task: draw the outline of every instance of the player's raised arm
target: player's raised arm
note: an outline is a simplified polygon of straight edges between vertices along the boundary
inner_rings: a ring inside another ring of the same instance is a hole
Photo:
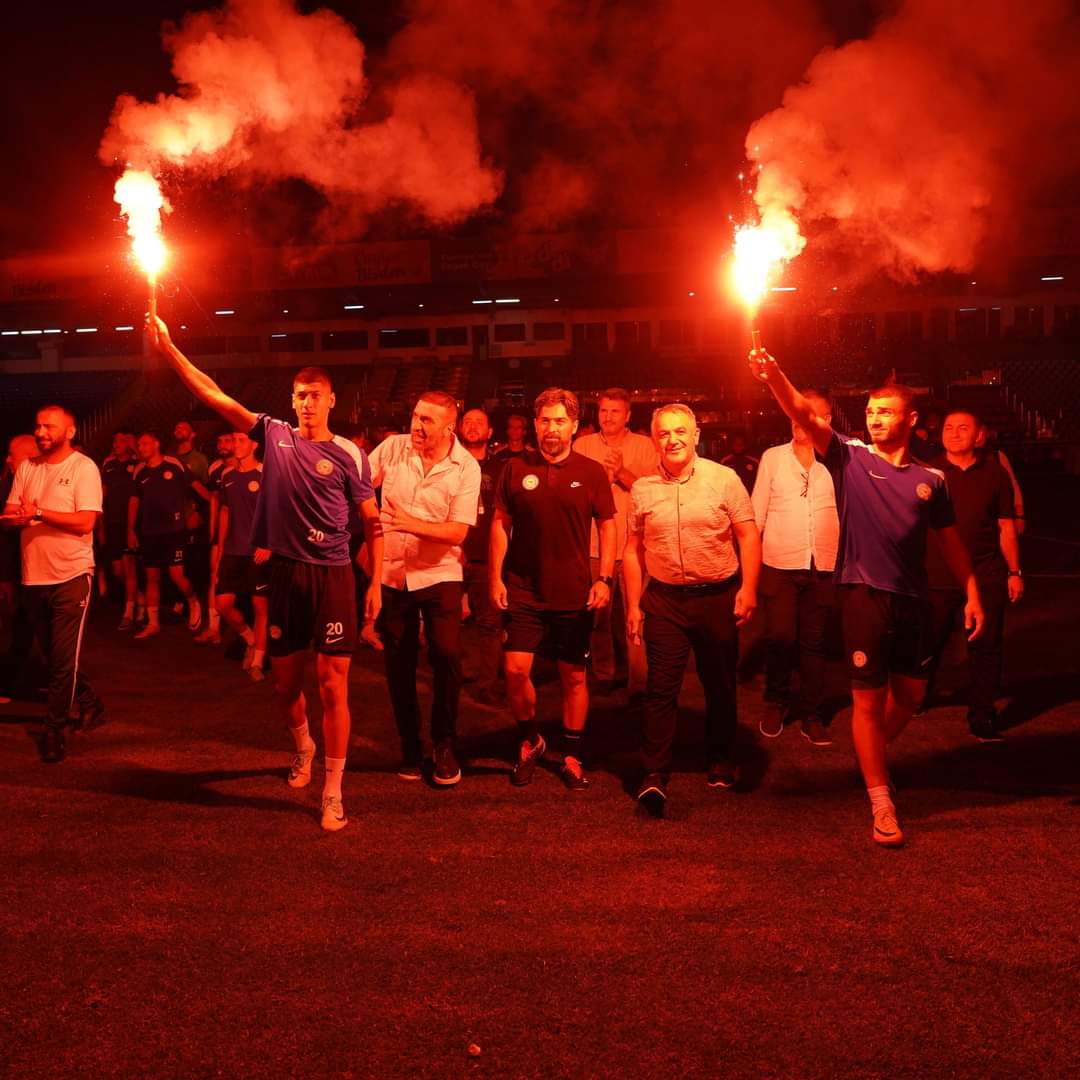
[[[160,318],[148,315],[146,324],[152,346],[160,353],[179,376],[181,380],[197,398],[220,415],[237,430],[250,431],[257,418],[255,414],[229,396],[207,375],[195,366],[172,341],[167,325]]]
[[[832,439],[833,429],[828,421],[817,415],[812,405],[789,381],[774,358],[765,349],[753,349],[749,355],[751,372],[754,377],[768,386],[782,409],[790,419],[801,426],[809,435],[816,451],[821,454],[825,453]]]

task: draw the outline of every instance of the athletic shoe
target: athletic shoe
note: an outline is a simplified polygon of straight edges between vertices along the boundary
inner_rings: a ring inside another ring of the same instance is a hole
[[[651,813],[659,813],[667,802],[666,786],[662,776],[658,773],[650,773],[645,776],[639,786],[636,797],[637,801],[643,805]]]
[[[266,680],[266,674],[261,666],[253,666],[248,669],[248,676],[252,681],[257,683]]]
[[[341,797],[334,795],[325,795],[322,801],[322,812],[321,825],[324,830],[333,832],[341,830],[347,825],[348,821],[344,811]]]
[[[996,716],[982,720],[969,719],[969,729],[972,736],[981,743],[1000,743],[1005,742],[1003,735],[996,729]]]
[[[880,845],[887,847],[901,847],[904,843],[904,836],[895,809],[886,807],[875,812],[873,816],[873,840]]]
[[[202,611],[200,602],[194,598],[189,601],[189,609],[188,626],[189,630],[194,631],[198,629],[202,621]]]
[[[134,639],[139,640],[145,639],[160,633],[161,629],[160,625],[151,624],[147,624],[144,628],[134,635]]]
[[[310,750],[296,753],[293,757],[287,779],[290,787],[297,788],[302,788],[310,784],[312,777],[312,767],[315,754],[315,748],[313,745]]]
[[[828,729],[819,721],[815,719],[805,719],[801,726],[803,736],[814,746],[823,747],[832,746],[832,739]]]
[[[221,640],[220,633],[211,629],[209,627],[192,639],[195,644],[202,645],[206,644],[211,645],[221,645]],[[197,622],[193,628],[189,621],[189,629],[197,628],[199,624]]]
[[[118,631],[126,631],[131,629],[134,624],[134,618],[124,615],[117,627]]]
[[[590,781],[584,773],[581,762],[576,757],[566,756],[560,770],[560,776],[567,789],[577,791],[587,789],[590,785]]]
[[[537,736],[537,741],[533,743],[526,739],[521,744],[519,751],[519,758],[512,772],[511,781],[515,786],[526,786],[531,782],[536,767],[546,750],[546,743],[542,736]]]
[[[421,765],[418,761],[404,760],[399,766],[397,770],[397,775],[399,779],[410,782],[422,780],[422,769]]]
[[[62,762],[66,755],[66,741],[65,734],[62,728],[46,727],[41,744],[41,758],[43,762],[53,764]]]
[[[246,645],[242,662],[242,670],[246,672],[251,670],[254,660],[254,654],[255,650],[254,645]]]
[[[706,779],[707,787],[714,788],[732,789],[738,783],[741,771],[738,765],[728,759],[718,759],[710,764]]]
[[[781,705],[770,705],[765,717],[759,723],[759,729],[762,735],[769,738],[776,738],[783,734],[786,716],[788,711],[786,707]]]
[[[433,779],[435,784],[441,786],[451,786],[457,784],[463,777],[454,753],[453,747],[447,742],[436,747],[434,753],[434,768]]]

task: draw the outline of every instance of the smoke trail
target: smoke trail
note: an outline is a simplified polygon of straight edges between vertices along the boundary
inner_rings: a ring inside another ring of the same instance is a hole
[[[223,10],[190,15],[164,35],[164,46],[171,55],[179,92],[142,103],[127,94],[118,99],[100,150],[101,160],[156,172],[172,167],[247,180],[302,179],[319,190],[332,202],[348,201],[351,211],[369,214],[394,204],[411,204],[430,222],[442,225],[458,222],[497,197],[501,182],[498,172],[482,159],[474,103],[468,90],[446,79],[418,73],[396,81],[374,100],[364,74],[365,49],[344,19],[325,9],[302,15],[286,0],[229,0]]]
[[[1055,178],[1075,171],[1079,160],[1072,132],[1080,113],[1076,95],[1065,89],[1066,73],[1075,70],[1080,53],[1077,19],[1068,0],[987,0],[976,8],[932,0],[908,0],[894,16],[881,22],[869,39],[823,50],[810,64],[803,81],[785,92],[782,107],[756,121],[746,138],[747,155],[761,166],[755,198],[764,216],[782,222],[794,215],[819,227],[818,243],[857,250],[869,270],[881,266],[902,279],[924,271],[969,270],[991,240],[1023,227],[1022,213]]]

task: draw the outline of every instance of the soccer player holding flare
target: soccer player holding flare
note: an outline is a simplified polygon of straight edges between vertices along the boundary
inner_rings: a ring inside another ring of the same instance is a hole
[[[964,621],[971,641],[981,632],[984,616],[970,558],[956,529],[955,516],[943,474],[913,461],[907,445],[917,417],[910,388],[890,384],[871,391],[865,410],[871,445],[840,436],[783,374],[774,358],[761,348],[750,352],[751,373],[768,386],[786,415],[810,435],[814,448],[833,476],[840,522],[840,537],[836,571],[844,646],[852,683],[853,704],[852,727],[854,746],[873,809],[873,841],[888,847],[901,847],[905,838],[892,800],[886,759],[887,747],[903,730],[923,696],[931,658],[929,593],[925,565],[927,528],[935,529],[945,561],[965,592]]]
[[[349,551],[348,516],[350,502],[358,507],[373,564],[373,578],[366,597],[365,617],[375,619],[381,605],[382,534],[366,456],[349,440],[331,433],[327,422],[335,400],[327,373],[318,368],[303,369],[294,379],[292,399],[299,427],[252,412],[226,394],[176,347],[163,320],[147,317],[150,340],[193,394],[240,431],[246,431],[263,449],[262,483],[252,534],[254,545],[270,549],[269,648],[275,687],[297,750],[288,777],[290,787],[306,787],[310,782],[315,746],[309,734],[303,679],[307,648],[314,643],[323,717],[326,769],[322,800],[322,828],[335,832],[347,824],[340,791],[349,741],[348,672],[357,636],[357,614]]]

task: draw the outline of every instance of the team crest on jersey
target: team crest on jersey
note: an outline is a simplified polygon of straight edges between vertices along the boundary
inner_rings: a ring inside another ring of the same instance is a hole
[[[522,481],[522,487],[527,491],[535,490],[539,484],[539,478],[534,474],[527,474]]]
[[[249,492],[255,493],[259,491],[260,485],[257,480],[250,480],[247,486]]]
[[[164,480],[172,480],[174,473],[170,470],[166,470],[163,474]]]
[[[857,650],[852,655],[852,659],[853,665],[857,668],[862,668],[866,666],[868,659],[865,652]]]
[[[280,640],[282,636],[282,631],[281,627],[275,625],[269,626],[269,636],[275,640]]]
[[[932,489],[927,483],[920,483],[916,488],[916,493],[919,498],[924,501],[928,501],[932,494]]]
[[[317,473],[324,477],[330,476],[333,471],[333,463],[328,459],[323,458],[318,461],[315,467]]]

